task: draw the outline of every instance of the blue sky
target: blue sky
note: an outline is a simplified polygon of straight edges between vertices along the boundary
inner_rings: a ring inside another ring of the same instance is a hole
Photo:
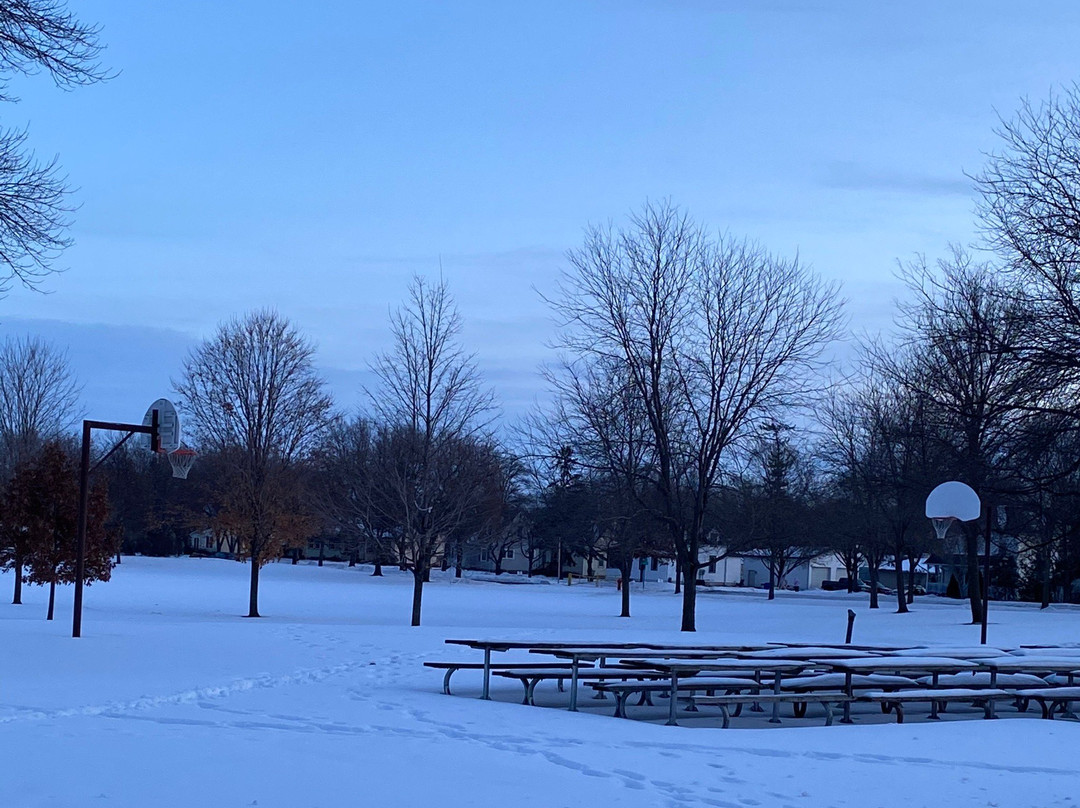
[[[541,389],[536,370],[553,331],[537,291],[548,291],[586,225],[620,219],[647,199],[670,198],[710,227],[758,239],[775,252],[799,255],[825,277],[842,281],[854,328],[888,328],[896,261],[974,240],[973,198],[967,178],[994,146],[995,110],[1010,115],[1023,95],[1040,100],[1054,87],[1080,79],[1080,3],[707,1],[703,0],[622,0],[563,2],[234,2],[89,0],[74,7],[83,19],[100,23],[114,80],[65,94],[40,77],[16,83],[22,103],[2,107],[4,125],[27,125],[39,155],[57,154],[78,192],[74,242],[46,295],[16,289],[0,302],[0,333],[38,333],[68,349],[84,385],[87,413],[100,419],[138,418],[152,399],[167,393],[187,348],[233,314],[268,305],[281,310],[319,344],[319,360],[343,409],[358,406],[368,360],[388,344],[387,311],[403,299],[411,275],[444,272],[466,318],[465,339],[511,418],[523,412]]]

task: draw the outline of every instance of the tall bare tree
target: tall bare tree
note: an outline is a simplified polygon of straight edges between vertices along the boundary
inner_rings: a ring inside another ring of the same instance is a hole
[[[561,345],[572,355],[612,359],[622,364],[649,423],[655,468],[650,480],[655,496],[653,512],[672,539],[683,578],[682,630],[695,630],[696,580],[708,503],[730,450],[755,432],[761,422],[805,395],[814,386],[809,378],[827,344],[839,334],[841,319],[837,292],[796,260],[779,259],[753,243],[710,237],[676,206],[647,204],[623,229],[595,227],[588,230],[583,247],[569,253],[570,270],[565,274],[553,308],[562,319]]]
[[[68,364],[65,354],[42,340],[33,337],[19,338],[8,337],[0,346],[0,485],[8,480],[17,468],[33,459],[44,442],[64,435],[72,426],[77,417],[80,388]],[[0,549],[0,563],[15,571],[13,604],[21,604],[22,568],[26,548],[23,533],[7,531]]]
[[[304,540],[315,530],[315,524],[304,518],[301,463],[314,451],[327,425],[332,401],[314,365],[315,348],[288,320],[272,310],[261,310],[220,325],[217,334],[190,351],[184,363],[183,377],[173,385],[182,398],[182,413],[192,421],[199,444],[228,457],[233,474],[223,481],[222,510],[231,517],[231,527],[251,565],[248,617],[258,617],[259,569],[279,555],[284,546]]]
[[[1052,372],[1067,371],[1073,386],[1080,380],[1080,85],[1074,85],[1036,105],[1026,99],[1013,119],[1002,120],[997,131],[1001,144],[974,179],[980,195],[979,212],[984,236],[1004,259],[1003,269],[1011,270],[1026,296],[1025,305],[1035,326],[1016,338],[1010,348],[1028,359],[1050,368]]]
[[[556,393],[553,411],[535,420],[533,432],[557,460],[566,446],[576,446],[576,462],[588,475],[586,482],[596,502],[597,531],[609,565],[619,568],[622,579],[620,617],[630,617],[630,584],[634,560],[649,543],[652,516],[642,502],[651,494],[649,474],[652,457],[652,436],[641,400],[626,374],[622,361],[587,355],[571,359],[545,373],[549,385]]]
[[[39,161],[26,145],[27,133],[23,129],[0,128],[0,293],[16,282],[34,288],[54,270],[53,261],[71,243],[67,231],[73,210],[66,181],[55,160]],[[16,101],[7,88],[13,76],[46,72],[59,87],[66,89],[99,81],[108,77],[98,60],[101,50],[97,27],[80,22],[61,0],[4,0],[0,5],[0,101]]]
[[[913,299],[900,308],[901,348],[876,346],[872,359],[889,383],[904,389],[925,405],[926,418],[944,453],[941,471],[952,474],[975,489],[986,506],[998,506],[1016,485],[1012,457],[1017,445],[1016,437],[1026,419],[1047,406],[1056,409],[1066,389],[1061,373],[1031,362],[1011,348],[1031,330],[1030,309],[1015,289],[1004,286],[994,265],[976,262],[965,252],[958,250],[932,268],[918,261],[904,272]],[[979,623],[982,612],[977,525],[964,525],[968,591],[973,623]]]
[[[484,389],[473,356],[466,353],[459,342],[462,320],[444,280],[433,283],[417,275],[409,286],[409,301],[391,314],[392,347],[371,365],[380,383],[367,393],[383,433],[379,448],[382,465],[375,482],[382,489],[378,499],[386,519],[393,525],[414,580],[411,624],[420,625],[422,591],[433,561],[481,498],[483,489],[476,477],[481,471],[479,443],[493,406],[491,393]]]

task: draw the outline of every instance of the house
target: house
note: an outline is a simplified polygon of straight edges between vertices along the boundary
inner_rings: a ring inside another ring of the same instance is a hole
[[[821,588],[822,581],[833,581],[846,576],[846,569],[841,559],[832,553],[826,553],[812,559],[796,564],[786,571],[781,580],[776,582],[777,588],[802,590],[816,588]],[[750,587],[759,587],[767,585],[770,577],[768,560],[756,555],[746,555],[741,557],[742,565],[741,584]]]
[[[936,574],[936,566],[933,574],[929,563],[929,559],[919,560],[915,567],[914,583],[917,587],[921,587],[927,592],[931,592],[931,581],[940,581],[940,574]],[[879,584],[884,587],[895,590],[897,586],[897,576],[894,563],[880,566],[878,573]],[[911,581],[910,572],[911,566],[909,561],[904,560],[901,565],[901,569],[905,586]],[[868,567],[860,567],[860,579],[869,583],[870,578]]]

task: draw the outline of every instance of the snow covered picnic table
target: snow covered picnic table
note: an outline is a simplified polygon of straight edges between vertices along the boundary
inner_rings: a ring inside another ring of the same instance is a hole
[[[448,644],[465,646],[484,652],[484,664],[443,662],[425,664],[447,670],[447,676],[461,668],[483,669],[482,699],[490,699],[490,678],[493,672],[519,679],[527,672],[526,703],[536,682],[557,678],[570,680],[569,711],[577,711],[579,688],[585,670],[592,670],[588,680],[602,682],[627,678],[664,679],[669,698],[667,725],[677,725],[680,683],[703,673],[732,677],[744,676],[761,689],[763,677],[772,676],[772,723],[779,723],[780,694],[785,688],[784,676],[812,701],[814,691],[839,685],[836,676],[842,676],[845,696],[843,723],[852,723],[850,706],[856,686],[910,686],[916,684],[910,677],[921,676],[922,691],[908,690],[904,697],[931,703],[930,718],[938,718],[938,706],[951,698],[942,686],[962,684],[954,679],[960,674],[984,677],[963,683],[985,691],[1048,684],[1038,677],[1051,673],[1066,678],[1070,687],[1080,670],[1080,655],[1052,648],[1026,649],[1017,653],[991,646],[892,647],[813,645],[667,645],[654,643],[608,642],[597,643],[474,639],[447,639]],[[492,665],[491,652],[502,652],[520,650],[568,661],[569,665]],[[622,676],[623,669],[652,674],[644,677]],[[993,700],[987,701],[989,713],[993,717]],[[600,662],[601,669],[589,668],[592,662]],[[1012,681],[1009,677],[1025,676],[1024,681]],[[633,690],[636,686],[630,685],[614,689]],[[656,689],[640,683],[636,688]]]
[[[516,641],[481,639],[446,639],[446,644],[463,646],[482,651],[484,655],[482,692],[481,699],[490,701],[490,680],[492,669],[491,652],[505,652],[516,650],[550,654],[571,660],[571,680],[570,711],[577,711],[578,669],[582,661],[601,661],[633,651],[637,653],[668,655],[672,653],[715,655],[762,649],[765,645],[733,645],[713,646],[667,645],[644,643],[614,643],[609,641],[596,643],[544,641]],[[466,662],[454,667],[452,663],[444,662],[439,665],[447,670],[445,684],[456,669],[473,666]]]
[[[601,647],[599,643],[590,645],[574,644],[558,642],[531,641],[482,640],[476,639],[446,639],[445,644],[460,645],[482,651],[484,655],[483,668],[483,682],[481,699],[490,701],[491,652],[495,651],[500,652],[507,652],[511,650],[525,650],[567,647],[572,645],[584,647]],[[609,643],[603,643],[603,647],[620,649],[617,653],[644,647],[637,643]],[[470,663],[463,663],[452,670],[447,671],[445,683],[447,683],[454,670],[464,667],[471,667]]]
[[[925,673],[932,676],[932,687],[936,687],[939,674],[953,674],[968,670],[977,670],[981,664],[975,661],[933,656],[890,656],[885,657],[857,659],[822,659],[816,660],[821,664],[846,675],[844,691],[849,696],[853,695],[852,677],[856,674],[898,674]],[[850,706],[850,702],[844,705],[843,723],[852,723]],[[932,702],[932,718],[937,718],[937,702]]]
[[[652,670],[669,674],[671,686],[670,691],[668,725],[677,725],[677,695],[680,675],[696,675],[703,672],[722,672],[744,671],[753,672],[756,680],[764,673],[772,673],[774,678],[773,694],[779,694],[781,690],[781,677],[785,674],[797,674],[814,667],[813,663],[803,660],[781,659],[749,659],[734,657],[721,657],[709,659],[673,658],[642,658],[628,657],[620,660],[620,664]],[[779,723],[779,701],[774,701],[771,723]]]

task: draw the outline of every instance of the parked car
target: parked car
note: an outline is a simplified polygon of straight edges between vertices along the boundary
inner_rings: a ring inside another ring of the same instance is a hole
[[[848,584],[850,580],[846,577],[842,577],[834,581],[824,581],[820,584],[822,589],[828,591],[848,591],[849,588]],[[855,582],[854,591],[861,592],[871,592],[871,585],[863,580],[859,580]],[[878,583],[877,590],[880,595],[893,595],[895,591]]]

